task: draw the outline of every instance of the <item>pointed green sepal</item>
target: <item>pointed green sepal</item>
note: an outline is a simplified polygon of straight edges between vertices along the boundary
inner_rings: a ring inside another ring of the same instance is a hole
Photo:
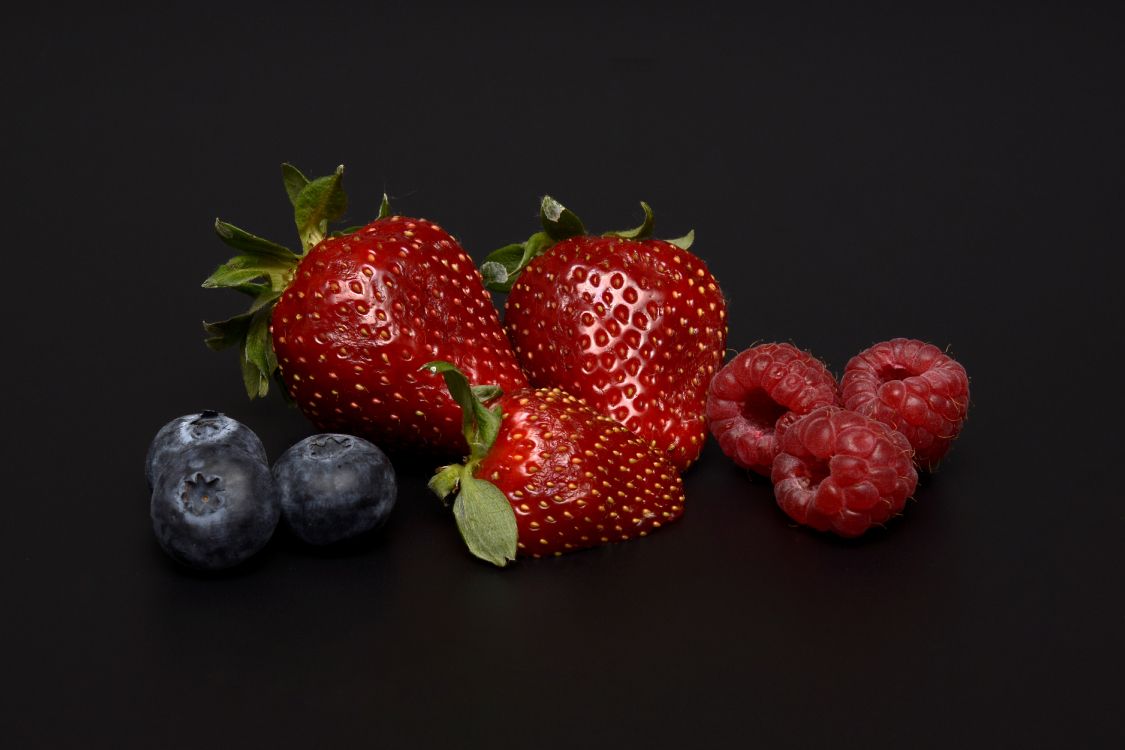
[[[328,224],[340,218],[347,209],[347,199],[342,183],[344,168],[341,164],[332,175],[315,179],[309,182],[300,190],[294,202],[294,218],[303,247],[306,252],[325,238],[328,234]]]
[[[216,232],[222,241],[229,246],[242,253],[276,259],[296,263],[298,256],[289,248],[252,234],[233,225],[216,218],[215,223]]]
[[[272,304],[263,307],[252,314],[241,347],[241,363],[245,387],[250,398],[267,396],[270,380],[277,367],[277,360],[274,351],[269,327],[272,310]]]
[[[308,185],[309,181],[307,177],[298,169],[294,166],[288,163],[282,163],[282,169],[283,183],[291,205],[296,206],[297,202],[297,198],[302,190]]]
[[[556,242],[545,232],[537,232],[525,242],[505,246],[490,253],[480,267],[484,285],[489,291],[502,292],[509,292],[521,273],[534,259],[548,250]]]
[[[459,531],[469,550],[474,556],[500,567],[517,558],[518,529],[515,514],[506,496],[493,483],[466,475],[461,478],[460,491],[453,502],[453,513]]]
[[[384,192],[377,217],[377,219],[383,219],[391,216],[391,209],[388,195]]]
[[[284,246],[252,234],[217,218],[214,227],[221,240],[240,253],[217,268],[203,283],[204,288],[229,288],[251,296],[254,300],[247,312],[224,321],[204,323],[206,345],[214,350],[239,346],[241,369],[246,390],[252,398],[267,395],[271,379],[279,379],[277,358],[273,347],[270,320],[274,306],[291,281],[302,256]],[[347,207],[347,198],[342,185],[343,166],[338,167],[332,175],[310,180],[292,164],[284,163],[281,168],[284,187],[293,209],[303,254],[328,235],[329,224],[341,218]]]
[[[427,487],[443,501],[459,487],[464,467],[461,463],[441,467],[428,482]]]
[[[479,385],[470,387],[475,398],[482,402],[487,402],[502,395],[503,391],[498,385]]]
[[[425,364],[419,369],[442,375],[450,394],[462,410],[462,429],[471,452],[470,461],[475,462],[480,460],[490,449],[498,434],[501,420],[498,407],[489,409],[478,396],[464,374],[451,363],[439,360]],[[477,386],[477,388],[488,388],[492,398],[502,395],[499,386]]]
[[[240,355],[240,365],[246,390],[250,398],[263,397],[268,393],[270,380],[275,374],[278,364],[269,329],[273,308],[280,294],[267,292],[256,299],[249,311],[223,321],[202,323],[206,334],[205,344],[213,350],[218,351],[239,345]]]
[[[550,196],[544,196],[541,201],[540,212],[540,219],[544,230],[555,242],[586,234],[584,226],[578,216]]]
[[[201,285],[205,288],[235,288],[245,291],[249,288],[262,288],[272,291],[281,292],[288,285],[296,265],[296,256],[292,262],[269,257],[244,255],[232,258],[217,268]],[[254,285],[258,280],[262,280],[262,284]]]
[[[694,230],[690,230],[687,234],[679,238],[667,240],[670,244],[674,245],[685,251],[689,250],[694,242],[695,236]]]
[[[611,237],[618,237],[628,239],[646,239],[652,236],[654,225],[654,215],[650,206],[645,202],[641,200],[640,204],[645,214],[645,217],[641,225],[629,230],[624,230],[607,232],[602,236]]]
[[[204,322],[203,326],[206,334],[205,344],[214,351],[220,351],[239,344],[245,339],[253,313],[244,313],[222,321],[212,322]]]
[[[501,396],[500,387],[493,385],[472,386],[462,372],[449,362],[433,361],[420,368],[443,376],[450,394],[462,408],[464,433],[472,451],[466,464],[441,467],[429,482],[429,488],[443,498],[458,490],[453,503],[453,513],[460,533],[472,555],[501,567],[516,558],[518,535],[515,513],[506,496],[492,483],[474,476],[475,469],[496,440],[502,420],[500,406],[486,407],[483,401]]]

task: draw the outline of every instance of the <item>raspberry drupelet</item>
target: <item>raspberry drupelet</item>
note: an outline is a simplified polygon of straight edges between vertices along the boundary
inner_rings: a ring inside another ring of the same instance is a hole
[[[911,459],[911,449],[905,437],[882,423],[851,411],[829,406],[820,408],[796,421],[779,437],[779,451],[773,463],[771,476],[778,506],[797,523],[845,537],[854,537],[900,513],[917,486],[917,474]]]
[[[969,381],[965,368],[934,345],[913,339],[898,338],[876,344],[851,359],[840,382],[844,407],[884,423],[905,435],[915,452],[915,461],[920,468],[933,472],[963,427],[969,404]]]
[[[777,433],[802,416],[819,407],[839,403],[836,380],[820,360],[788,343],[766,343],[747,349],[739,354],[720,370],[711,383],[707,405],[707,414],[711,431],[724,453],[740,466],[768,477],[777,451]]]

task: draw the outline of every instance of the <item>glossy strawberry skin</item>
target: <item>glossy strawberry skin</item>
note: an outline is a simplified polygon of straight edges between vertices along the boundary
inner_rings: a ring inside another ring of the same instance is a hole
[[[680,471],[688,467],[701,453],[706,433],[705,408],[708,384],[722,362],[727,337],[726,304],[717,283],[700,258],[666,241],[581,236],[561,241],[528,265],[512,289],[505,304],[505,326],[519,360],[533,386],[559,386],[587,401],[595,410],[607,414],[659,448]]]
[[[392,452],[449,456],[463,454],[467,448],[461,429],[461,412],[439,376],[417,369],[431,359],[446,359],[458,365],[474,382],[496,384],[507,392],[527,385],[473,263],[454,238],[430,221],[395,216],[378,219],[352,234],[325,239],[306,254],[272,313],[271,332],[281,375],[292,398],[319,430],[357,434]]]
[[[474,476],[494,483],[507,498],[515,513],[518,531],[517,551],[520,555],[540,557],[643,536],[681,517],[684,505],[683,485],[677,471],[661,454],[620,424],[598,413],[578,399],[557,388],[527,388],[501,397],[502,423],[495,443],[477,467]]]

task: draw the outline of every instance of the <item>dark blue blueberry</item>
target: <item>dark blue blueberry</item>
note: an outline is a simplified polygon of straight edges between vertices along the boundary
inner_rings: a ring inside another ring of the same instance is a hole
[[[385,454],[370,442],[353,436],[341,434],[318,434],[305,439],[291,447],[273,466],[273,475],[278,488],[283,516],[294,533],[307,543],[321,545],[349,539],[383,525],[396,501],[396,484],[394,470]]]
[[[278,523],[280,512],[278,496],[268,464],[239,450],[231,450],[224,444],[193,446],[166,461],[156,483],[151,500],[151,514],[155,535],[162,548],[172,557],[185,565],[206,570],[217,570],[233,566],[249,558],[266,544]]]
[[[146,459],[145,471],[149,489],[153,488],[165,465],[189,447],[207,444],[223,445],[240,450],[268,465],[268,460],[264,446],[256,434],[243,424],[216,411],[204,411],[200,413],[182,416],[164,425],[158,432],[150,445]]]

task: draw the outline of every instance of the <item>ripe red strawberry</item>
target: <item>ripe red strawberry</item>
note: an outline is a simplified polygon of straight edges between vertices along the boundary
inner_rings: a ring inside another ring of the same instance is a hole
[[[766,343],[744,350],[722,368],[711,383],[707,403],[707,415],[711,431],[725,454],[741,467],[769,476],[778,445],[778,434],[788,425],[817,407],[839,403],[836,380],[820,360],[788,343]]]
[[[264,396],[276,368],[289,395],[320,431],[358,434],[388,449],[452,456],[465,451],[459,407],[450,397],[441,379],[418,368],[438,356],[455,363],[477,380],[516,390],[526,384],[475,266],[456,240],[431,221],[391,215],[385,198],[377,219],[368,225],[328,234],[328,224],[342,216],[347,202],[341,186],[342,166],[334,175],[310,181],[288,164],[282,169],[304,250],[301,255],[217,220],[219,237],[242,253],[219,268],[203,286],[235,288],[255,297],[249,312],[221,323],[204,324],[214,349],[240,344],[244,377],[250,397]]]
[[[524,388],[500,395],[494,386],[471,387],[463,374],[447,362],[431,362],[426,367],[443,374],[451,394],[463,408],[465,435],[473,450],[466,463],[443,467],[434,476],[429,486],[442,498],[459,489],[452,508],[462,535],[472,554],[500,566],[520,555],[540,557],[643,536],[680,517],[684,503],[682,481],[675,469],[659,452],[618,423],[594,411],[582,401],[557,388]]]
[[[900,513],[917,485],[917,474],[911,460],[911,449],[905,437],[882,423],[856,413],[831,406],[822,407],[799,419],[781,434],[778,454],[773,462],[772,475],[776,499],[781,509],[795,521],[821,531],[831,531],[843,537],[854,537]]]
[[[587,235],[579,218],[547,196],[541,203],[542,230],[525,243],[504,247],[490,255],[481,268],[488,289],[510,292],[505,305],[505,326],[519,360],[533,386],[558,386],[586,400],[594,409],[608,414],[659,449],[682,471],[701,453],[706,433],[704,412],[708,385],[723,359],[727,332],[726,303],[717,283],[702,260],[687,251],[695,234],[671,241],[652,239],[653,214],[644,202],[645,222],[636,229],[595,236]]]
[[[935,346],[918,340],[898,338],[876,344],[850,360],[840,384],[846,407],[884,423],[903,433],[914,449],[916,463],[922,468],[933,471],[958,435],[966,418],[969,402],[969,380],[964,367]]]

